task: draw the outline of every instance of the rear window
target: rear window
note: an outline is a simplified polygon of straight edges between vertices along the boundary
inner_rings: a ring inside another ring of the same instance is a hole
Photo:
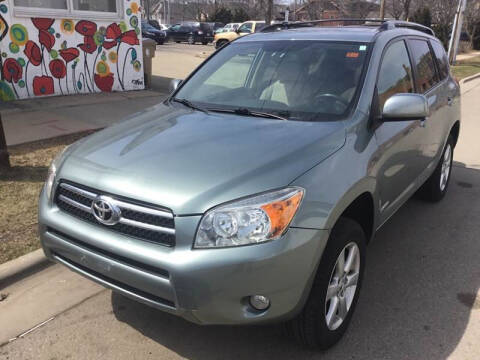
[[[439,69],[439,75],[441,80],[445,79],[448,76],[449,72],[448,58],[444,48],[442,44],[440,42],[436,41],[431,41],[431,43],[437,62]]]
[[[410,40],[410,44],[412,49],[413,54],[412,55],[414,66],[417,72],[416,81],[417,92],[424,93],[431,89],[438,81],[435,69],[435,64],[427,41],[423,40]]]

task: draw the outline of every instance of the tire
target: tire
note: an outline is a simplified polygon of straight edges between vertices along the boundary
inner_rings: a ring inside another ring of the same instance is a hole
[[[215,45],[216,49],[218,49],[222,47],[223,46],[229,42],[226,40],[220,40],[218,41],[217,41]]]
[[[202,45],[208,45],[208,41],[202,41]]]
[[[349,324],[357,302],[361,287],[365,265],[366,237],[362,228],[358,223],[350,219],[341,217],[334,227],[318,268],[309,296],[300,314],[286,324],[286,332],[291,335],[302,345],[309,348],[314,348],[325,350],[333,346],[341,339]],[[337,275],[343,273],[337,263],[341,255],[348,260],[353,248],[353,254],[358,251],[355,262],[354,270],[349,270],[350,278],[356,273],[357,277],[356,287],[342,288],[343,281],[337,282]],[[342,299],[346,299],[346,314],[342,319],[336,315],[330,316],[331,322],[327,325],[327,317],[330,313],[340,315],[339,308],[335,311],[330,311],[337,308],[332,304],[335,300],[337,304],[342,303]],[[343,289],[330,299],[327,299],[327,289]]]
[[[195,44],[195,40],[193,35],[190,35],[187,40],[188,44],[193,45]]]
[[[182,41],[175,41],[176,43],[180,43]]]
[[[454,145],[454,141],[451,135],[450,135],[447,140],[441,157],[433,173],[422,186],[418,191],[417,194],[421,199],[432,202],[437,202],[443,199],[447,191],[451,176],[453,159]]]

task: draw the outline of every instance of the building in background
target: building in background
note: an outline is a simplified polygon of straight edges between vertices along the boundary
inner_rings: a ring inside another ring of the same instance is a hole
[[[138,0],[0,0],[0,100],[4,101],[54,95],[62,95],[144,89],[144,78],[141,39],[141,13]]]

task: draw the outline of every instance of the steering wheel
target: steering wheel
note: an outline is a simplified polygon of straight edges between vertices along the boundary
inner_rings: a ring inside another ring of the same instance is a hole
[[[332,101],[342,104],[346,109],[349,105],[349,102],[348,102],[340,96],[334,94],[328,93],[324,94],[319,94],[314,97],[314,100],[317,102],[328,100],[334,100]]]

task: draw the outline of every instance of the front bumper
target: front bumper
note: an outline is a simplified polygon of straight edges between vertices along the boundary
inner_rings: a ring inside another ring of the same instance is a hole
[[[295,315],[302,307],[310,288],[311,282],[328,237],[328,231],[292,228],[280,239],[264,244],[234,248],[199,250],[192,250],[192,243],[200,216],[176,217],[176,246],[171,248],[128,237],[78,219],[59,210],[55,205],[50,207],[42,191],[39,207],[39,226],[41,242],[47,257],[64,265],[86,277],[138,301],[177,315],[198,324],[244,324],[286,319]],[[266,295],[271,301],[270,308],[262,312],[257,311],[248,304],[248,297],[255,294]]]

